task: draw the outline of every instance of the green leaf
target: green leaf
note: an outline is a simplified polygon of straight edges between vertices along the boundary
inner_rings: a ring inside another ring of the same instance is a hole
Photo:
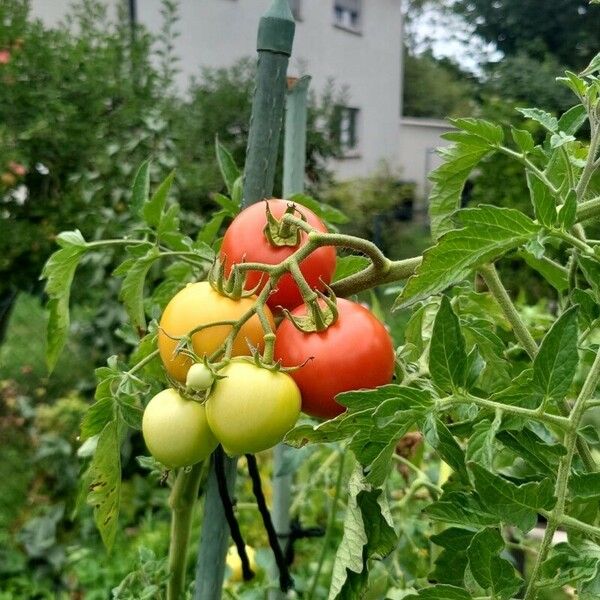
[[[571,476],[569,480],[569,490],[573,498],[573,499],[586,501],[591,500],[600,500],[600,473],[595,472],[593,473],[576,473]]]
[[[212,245],[216,239],[220,230],[224,220],[227,216],[226,211],[218,211],[212,215],[209,221],[207,221],[198,233],[196,238],[197,242],[206,243],[204,244]]]
[[[560,457],[566,453],[566,449],[561,444],[551,444],[547,443],[528,427],[521,430],[500,431],[496,436],[499,441],[512,452],[523,459],[531,465],[533,469],[542,474],[550,476],[555,476]]]
[[[175,171],[172,171],[162,182],[151,198],[144,203],[142,210],[144,221],[151,227],[157,228],[160,223],[162,214],[171,188],[175,177]]]
[[[88,408],[83,418],[81,426],[81,440],[84,441],[96,435],[100,434],[107,424],[115,418],[115,414],[114,409],[115,405],[112,397],[103,397],[98,400]]]
[[[577,196],[574,190],[570,190],[564,203],[559,209],[558,218],[558,223],[563,230],[568,231],[572,228],[576,221],[577,201]]]
[[[552,285],[558,292],[565,292],[568,288],[568,274],[565,268],[560,265],[549,260],[540,259],[536,257],[529,251],[525,249],[519,250],[519,256],[532,268],[542,275],[546,281]]]
[[[578,258],[579,265],[586,279],[592,288],[597,299],[600,303],[600,262],[587,256],[579,255]]]
[[[586,326],[590,326],[595,320],[600,318],[600,291],[596,295],[590,290],[583,290],[576,288],[571,292],[571,297],[574,303],[580,305],[580,316],[585,320]]]
[[[490,512],[476,496],[465,492],[454,491],[444,492],[444,493],[438,500],[432,503],[425,508],[425,512],[431,519],[447,523],[471,527],[483,527],[491,525],[496,525],[501,521],[494,513]]]
[[[558,129],[568,135],[574,135],[587,120],[587,113],[585,107],[581,104],[574,106],[565,112],[560,118],[558,122]]]
[[[577,599],[594,600],[598,599],[598,590],[595,591],[595,595],[588,595],[588,591],[597,584],[600,564],[600,547],[594,543],[586,540],[576,545],[561,543],[552,548],[549,556],[543,564],[541,571],[542,577],[539,583],[540,588],[550,588],[554,590],[567,585],[577,586],[578,590]]]
[[[537,220],[543,225],[550,228],[554,226],[557,220],[556,202],[549,189],[537,175],[528,170],[526,176],[532,202]]]
[[[67,339],[70,322],[69,306],[70,290],[75,271],[82,257],[86,251],[86,247],[76,243],[71,243],[77,236],[62,237],[61,242],[67,245],[51,255],[43,268],[41,277],[46,279],[45,291],[49,299],[47,305],[49,313],[47,332],[46,362],[49,373],[53,370]]]
[[[550,148],[555,149],[561,147],[568,143],[575,141],[577,139],[572,135],[567,135],[564,131],[560,131],[554,134],[550,138]]]
[[[348,255],[350,256],[337,257],[335,271],[332,282],[338,281],[363,270],[371,263],[366,257],[359,255]]]
[[[522,584],[521,578],[517,576],[514,568],[509,561],[499,556],[506,546],[498,529],[488,528],[481,531],[474,536],[467,550],[470,571],[476,581],[486,592],[490,592],[495,599],[502,600],[509,600],[518,592]]]
[[[476,531],[455,527],[449,527],[439,534],[434,535],[430,537],[430,541],[444,549],[438,556],[435,561],[435,569],[429,574],[428,579],[439,583],[461,587],[464,585],[464,579],[465,571],[468,565],[467,549]]]
[[[516,108],[517,111],[527,118],[537,122],[550,132],[555,133],[558,129],[558,120],[549,113],[537,108]]]
[[[448,585],[441,584],[434,587],[426,588],[421,590],[415,595],[409,595],[402,600],[470,600],[473,598],[466,591],[460,588]]]
[[[503,142],[504,136],[501,126],[482,119],[466,118],[456,118],[450,120],[457,128],[471,135],[479,138],[488,144],[493,145],[499,145]]]
[[[429,360],[429,371],[434,382],[439,388],[446,392],[457,391],[465,386],[467,356],[465,348],[465,342],[458,319],[453,310],[448,298],[444,296],[442,300],[434,323],[430,345]]]
[[[90,491],[86,500],[94,509],[94,519],[105,546],[110,551],[114,543],[118,527],[118,519],[120,499],[121,480],[120,437],[120,428],[117,421],[113,420],[107,424],[100,435],[95,453],[90,468]]]
[[[467,462],[475,462],[489,469],[492,467],[494,456],[494,441],[499,425],[496,421],[492,422],[486,419],[479,422],[473,427],[473,431],[469,438],[466,455]]]
[[[290,201],[304,206],[313,212],[321,219],[327,223],[333,225],[343,224],[349,222],[349,218],[344,213],[332,206],[323,202],[320,202],[310,196],[303,194],[295,194],[289,197]]]
[[[441,458],[455,471],[464,479],[467,480],[464,451],[458,444],[445,424],[433,414],[428,414],[423,428],[423,432],[426,442],[433,447]]]
[[[458,214],[465,228],[446,233],[435,246],[425,252],[422,263],[417,269],[416,274],[410,278],[395,304],[394,309],[404,308],[439,292],[467,277],[473,268],[490,261],[534,238],[540,230],[539,226],[518,210],[484,205],[477,208],[461,210]]]
[[[75,230],[73,231],[67,231],[59,233],[56,238],[56,242],[63,248],[71,246],[85,248],[87,244],[83,236],[79,230]]]
[[[226,216],[230,217],[234,217],[238,214],[240,210],[240,206],[235,201],[228,197],[218,193],[215,193],[212,197],[215,202],[222,208]]]
[[[235,182],[241,175],[241,171],[237,166],[230,152],[222,145],[216,136],[215,143],[215,148],[218,165],[224,182],[230,195],[232,195]]]
[[[531,482],[517,485],[498,475],[492,473],[476,463],[470,463],[469,467],[472,472],[476,489],[484,504],[489,511],[497,515],[502,521],[520,528],[525,533],[532,529],[537,521],[537,513],[539,509],[551,510],[556,502],[553,493],[554,485],[550,478],[544,479],[540,482]]]
[[[528,153],[532,151],[535,146],[535,142],[530,132],[526,130],[521,129],[517,129],[511,126],[511,131],[513,139],[519,148],[523,153]]]
[[[392,552],[397,543],[397,538],[383,492],[366,483],[363,478],[361,468],[357,466],[348,483],[349,498],[344,521],[344,533],[336,554],[328,599],[359,597],[347,593],[350,587],[356,594],[366,587],[369,559],[376,559],[380,560]]]
[[[545,336],[533,364],[533,383],[536,389],[546,398],[559,400],[565,397],[572,383],[579,362],[577,348],[578,334],[577,307],[571,307],[560,316]]]
[[[140,215],[143,207],[147,202],[148,200],[150,184],[150,171],[151,161],[146,159],[139,167],[135,176],[132,188],[131,203],[131,213],[135,215]]]
[[[429,200],[429,213],[432,236],[436,240],[444,234],[453,228],[450,217],[459,207],[464,186],[472,170],[482,159],[495,150],[495,145],[489,139],[498,140],[498,133],[493,124],[484,121],[466,120],[455,121],[456,126],[466,125],[470,131],[454,132],[442,136],[455,142],[452,146],[442,148],[438,151],[443,160],[442,164],[429,175],[432,185]]]
[[[582,77],[592,75],[595,73],[600,71],[600,53],[597,53],[587,66],[580,74]]]
[[[134,259],[129,259],[127,271],[121,287],[119,298],[123,303],[131,320],[133,325],[143,330],[146,326],[144,307],[144,286],[146,277],[149,270],[154,263],[160,256],[160,252],[156,247],[152,247],[143,257]]]

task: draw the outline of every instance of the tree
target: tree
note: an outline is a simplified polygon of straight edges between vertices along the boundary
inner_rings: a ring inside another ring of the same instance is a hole
[[[575,69],[583,68],[592,58],[597,48],[598,34],[600,30],[600,10],[596,7],[590,6],[589,0],[553,0],[547,3],[536,0],[457,0],[451,7],[458,14],[464,16],[473,27],[475,33],[487,41],[493,43],[506,55],[514,55],[522,51],[538,59],[543,59],[546,53],[550,53],[561,63]]]

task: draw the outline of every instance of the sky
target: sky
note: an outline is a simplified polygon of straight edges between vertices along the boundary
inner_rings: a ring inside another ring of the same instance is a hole
[[[423,10],[421,15],[411,17],[407,26],[407,30],[413,38],[416,52],[421,52],[430,47],[437,58],[449,57],[456,61],[463,68],[476,74],[480,73],[479,63],[499,60],[502,55],[493,45],[485,42],[479,37],[474,35],[470,27],[463,19],[456,15],[443,14],[438,10],[430,7]]]

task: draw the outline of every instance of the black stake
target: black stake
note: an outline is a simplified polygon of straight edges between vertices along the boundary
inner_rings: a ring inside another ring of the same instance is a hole
[[[235,544],[241,561],[242,571],[244,581],[249,581],[254,578],[254,573],[251,568],[245,545],[238,522],[234,513],[232,502],[228,492],[224,466],[224,455],[222,447],[219,445],[214,453],[215,473],[219,491],[224,511],[229,527],[231,536]]]
[[[289,571],[287,563],[279,543],[277,534],[273,525],[270,513],[268,509],[262,489],[261,480],[255,456],[251,454],[246,454],[249,473],[252,480],[253,490],[263,521],[279,572],[279,576],[280,588],[283,593],[293,588],[294,583]]]

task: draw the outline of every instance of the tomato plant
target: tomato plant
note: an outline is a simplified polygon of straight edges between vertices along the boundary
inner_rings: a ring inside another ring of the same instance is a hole
[[[290,374],[299,386],[302,396],[302,411],[310,415],[322,418],[332,418],[346,409],[335,401],[337,394],[351,390],[374,388],[391,382],[394,371],[395,353],[390,336],[381,322],[364,306],[341,298],[337,302],[338,315],[334,324],[321,331],[305,332],[296,328],[290,318],[285,320],[278,326],[275,347],[275,358],[285,367],[300,367]],[[303,305],[291,312],[291,318],[307,315],[307,307]]]
[[[193,284],[189,284],[171,299],[161,317],[158,336],[158,346],[163,363],[169,375],[181,383],[185,382],[187,373],[194,360],[184,352],[177,353],[178,343],[183,336],[191,335],[191,343],[194,353],[200,357],[211,354],[220,348],[232,329],[232,325],[246,312],[251,308],[257,298],[241,298],[234,300],[220,294],[207,282],[200,282]],[[253,315],[240,329],[233,341],[231,351],[233,356],[250,354],[249,344],[258,348],[262,348],[263,338],[263,330],[257,316]],[[231,324],[210,325],[226,321]],[[268,317],[272,323],[272,318],[267,308]]]
[[[579,76],[569,72],[560,81],[576,94],[576,105],[558,118],[536,108],[519,110],[546,130],[546,139],[537,144],[527,129],[510,129],[482,119],[455,119],[441,166],[433,173],[429,207],[433,244],[420,257],[391,261],[370,240],[329,232],[295,210],[273,209],[275,237],[293,242],[276,258],[262,229],[268,220],[263,202],[251,211],[254,236],[227,240],[240,244],[236,261],[224,250],[230,277],[210,268],[220,248],[210,221],[194,241],[180,231],[176,205],[167,202],[172,174],[150,195],[149,164],[142,164],[133,183],[131,205],[138,221],[127,239],[87,241],[78,231],[58,235],[59,248],[43,269],[49,301],[48,356],[51,367],[67,337],[70,289],[78,262],[89,253],[122,247],[126,256],[116,272],[123,280],[121,296],[139,341],[131,358],[111,357],[99,372],[95,400],[83,419],[81,434],[91,456],[83,477],[97,525],[108,548],[114,543],[118,525],[124,432],[143,429],[151,447],[155,437],[165,443],[153,450],[161,461],[184,464],[209,451],[172,453],[186,440],[198,444],[209,437],[198,432],[200,417],[183,418],[181,408],[203,414],[215,437],[231,455],[245,452],[254,495],[279,572],[279,588],[285,592],[292,584],[260,483],[255,453],[283,440],[296,448],[335,447],[324,465],[305,467],[309,483],[298,487],[292,513],[300,517],[312,487],[330,511],[318,559],[302,589],[311,597],[422,600],[537,600],[542,590],[561,593],[562,586],[573,586],[580,598],[597,598],[600,587],[600,497],[598,481],[600,443],[593,422],[600,381],[600,240],[593,229],[600,216],[599,56]],[[462,206],[462,190],[472,170],[496,152],[520,164],[528,184],[534,217],[499,205]],[[206,470],[200,462],[188,469],[180,468],[171,482],[173,511],[168,598],[182,598],[192,510]],[[211,458],[212,470],[205,504],[203,529],[225,514],[246,572],[248,559],[228,487],[237,471],[218,446]],[[552,286],[554,296],[542,319],[514,300],[504,286],[495,264],[517,260],[523,270],[534,270]],[[396,381],[390,384],[395,354],[385,327],[365,308],[343,298],[392,282],[396,297],[392,310],[406,311],[407,327],[396,351]],[[188,401],[170,390],[167,403],[147,400],[153,390],[182,385],[190,362],[176,376],[168,370],[173,356],[187,360],[203,357],[216,380]],[[233,219],[242,201],[240,173],[227,151],[217,144],[217,155],[230,196],[220,200]],[[324,248],[344,248],[353,254],[337,259],[336,279],[319,294],[314,286],[332,276],[327,260],[311,274],[301,267]],[[287,280],[302,306],[285,315],[276,332],[268,307]],[[247,161],[247,189],[264,191],[264,157],[251,152]],[[153,319],[161,292],[179,289],[190,300],[166,310],[159,326]],[[202,545],[203,575],[220,569],[227,548],[215,543],[216,558]],[[243,326],[253,323],[253,357],[234,357]],[[265,277],[255,298],[244,298],[241,282],[248,271]],[[146,276],[152,266],[165,275],[158,288],[145,297]],[[306,411],[329,419],[318,423],[308,418],[295,426],[303,392]],[[516,570],[510,551],[534,556],[527,569]],[[401,453],[422,439],[422,462]],[[289,472],[309,454],[299,449],[286,466]],[[276,358],[299,368],[290,375],[277,367]],[[172,408],[184,422],[175,428],[166,414]],[[185,434],[172,443],[161,436],[174,429]],[[150,431],[141,416],[146,407],[146,424],[156,412],[158,425]],[[566,542],[553,543],[557,530],[568,532]],[[251,258],[250,251],[266,245],[267,254]],[[199,577],[194,590],[198,600],[205,581]],[[328,469],[337,460],[335,479]],[[250,140],[264,139],[256,129]]]
[[[208,426],[205,407],[196,401],[185,398],[173,389],[166,389],[153,397],[145,408],[142,424],[143,436],[149,451],[160,462],[172,468],[187,467],[207,458],[216,447],[218,443]]]
[[[300,413],[301,398],[299,390],[291,377],[285,373],[260,367],[246,359],[239,358],[233,360],[219,372],[220,379],[216,382],[206,402],[206,412],[209,425],[214,434],[229,455],[238,455],[260,452],[276,445],[295,424]]]
[[[307,233],[297,229],[288,234],[289,239],[275,243],[269,240],[264,230],[269,226],[267,207],[274,220],[281,219],[290,205],[286,200],[273,199],[257,203],[243,210],[233,221],[226,230],[220,253],[227,272],[231,271],[232,266],[245,262],[278,265],[307,243]],[[324,246],[316,249],[300,262],[299,267],[308,285],[313,289],[324,290],[326,285],[330,282],[335,269],[336,256],[334,247]],[[302,297],[297,284],[291,274],[286,273],[279,280],[267,303],[273,309],[280,307],[292,309],[302,303]],[[295,213],[317,231],[326,232],[327,228],[321,220],[308,208],[295,204]],[[268,275],[261,271],[247,270],[246,289],[260,291],[265,285]],[[276,229],[276,225],[271,226]]]

